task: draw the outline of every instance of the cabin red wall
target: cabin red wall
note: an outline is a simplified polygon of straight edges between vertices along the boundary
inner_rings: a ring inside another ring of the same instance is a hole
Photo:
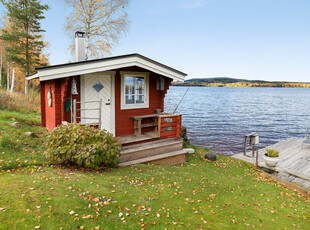
[[[172,80],[165,77],[165,90],[162,91],[156,90],[156,80],[161,76],[150,71],[149,78],[149,108],[139,109],[133,109],[121,110],[121,80],[120,71],[146,72],[147,70],[137,67],[129,67],[129,68],[116,69],[115,82],[115,126],[116,136],[121,136],[134,134],[134,121],[129,117],[135,116],[152,114],[156,113],[155,109],[160,109],[164,112],[164,97],[171,84]],[[51,131],[56,127],[61,124],[62,121],[66,121],[71,122],[71,111],[65,112],[64,103],[66,98],[71,98],[71,82],[74,77],[77,83],[78,95],[73,95],[72,98],[80,102],[80,76],[75,76],[66,78],[41,82],[41,103],[42,125],[46,127]],[[47,100],[47,93],[51,87],[53,100],[53,106],[49,108]],[[77,117],[80,117],[80,112],[77,110]],[[76,108],[80,109],[80,104],[78,103]],[[81,119],[77,119],[78,123]]]
[[[42,125],[46,127],[51,131],[56,126],[56,122],[55,103],[55,80],[49,80],[51,81],[47,81],[41,82],[41,86],[43,85],[42,89],[41,87],[41,105],[42,109],[41,110],[45,112],[43,113],[41,113],[42,119]],[[52,97],[52,107],[51,107],[48,105],[47,94],[48,91],[51,91]],[[45,99],[42,100],[42,97],[43,98]]]
[[[66,121],[71,122],[71,111],[65,112],[64,104],[65,98],[71,98],[71,83],[73,77],[68,77],[70,78],[58,79],[54,80],[44,81],[40,83],[41,89],[41,116],[42,126],[46,127],[51,131],[56,127],[61,124],[62,121]],[[75,75],[75,79],[77,83],[78,95],[73,95],[72,98],[80,102],[80,77]],[[51,108],[48,104],[47,97],[47,93],[51,88],[53,103]],[[80,112],[78,111],[77,114],[78,118],[80,116]],[[78,109],[80,108],[80,103],[77,106]]]
[[[157,73],[150,72],[149,77],[149,108],[139,109],[133,109],[121,110],[121,78],[120,71],[128,71],[139,72],[139,71],[143,72],[148,71],[141,68],[135,67],[131,67],[129,68],[125,68],[116,70],[115,81],[115,123],[116,136],[122,136],[127,135],[134,134],[134,121],[129,117],[135,116],[152,114],[156,114],[156,109],[160,109],[164,112],[164,97],[171,84],[172,80],[168,78],[165,78],[165,90],[162,91],[156,90],[156,80],[161,75],[155,74]]]
[[[45,98],[45,94],[46,96],[45,89],[45,82],[40,82],[40,94],[41,110],[41,122],[43,127],[46,127],[46,115]]]
[[[181,120],[182,116],[180,115],[176,116],[164,117],[161,118],[160,133],[160,139],[164,139],[168,138],[179,137],[181,136]],[[172,122],[167,122],[166,123],[165,118],[171,118],[172,120]],[[171,126],[172,130],[166,130],[164,129]]]
[[[66,98],[71,98],[71,93],[72,81],[74,77],[75,80],[77,85],[78,95],[72,95],[72,99],[76,99],[77,101],[78,102],[80,102],[80,76],[74,76],[72,77],[69,77],[62,79],[61,88],[61,101],[62,105],[61,120],[64,121],[71,122],[71,110],[70,108],[68,112],[65,111],[64,103]],[[77,113],[77,117],[80,117],[80,111],[78,110]],[[80,104],[78,103],[77,105],[77,109],[79,109],[80,109]],[[80,121],[80,119],[77,119],[77,121]]]

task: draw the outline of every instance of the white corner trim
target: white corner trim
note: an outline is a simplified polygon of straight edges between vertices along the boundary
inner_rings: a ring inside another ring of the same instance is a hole
[[[114,136],[115,138],[116,134],[116,130],[115,125],[116,127],[115,110],[115,71],[110,71],[111,73],[111,92],[110,109],[111,117],[110,115],[111,123],[111,132]]]
[[[120,71],[121,79],[121,88],[120,92],[121,102],[121,110],[137,109],[148,108],[149,108],[149,72],[134,72],[124,71]],[[129,105],[125,104],[125,76],[127,75],[135,76],[140,77],[138,76],[146,78],[145,79],[145,102],[142,104],[133,104]]]

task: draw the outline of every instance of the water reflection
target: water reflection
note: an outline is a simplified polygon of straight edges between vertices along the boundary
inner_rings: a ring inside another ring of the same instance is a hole
[[[257,147],[264,147],[289,137],[304,137],[306,126],[310,127],[310,89],[284,88],[249,88],[203,87],[191,87],[176,112],[183,114],[183,125],[188,127],[188,135],[193,143],[202,146],[210,147],[216,152],[221,154],[230,155],[242,152],[244,135],[253,132],[257,132],[260,136],[260,143]],[[187,89],[187,87],[175,87],[171,86],[167,94],[165,100],[165,112],[173,112],[182,97]]]

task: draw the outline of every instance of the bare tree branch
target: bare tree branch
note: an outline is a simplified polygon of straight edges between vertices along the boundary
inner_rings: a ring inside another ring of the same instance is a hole
[[[73,38],[76,31],[84,31],[86,34],[86,59],[99,57],[111,52],[111,50],[115,44],[117,44],[122,35],[128,30],[129,25],[128,16],[125,10],[129,0],[65,0],[66,4],[70,7],[71,11],[66,20],[65,30],[69,36]],[[74,43],[70,47],[71,51],[74,51]]]

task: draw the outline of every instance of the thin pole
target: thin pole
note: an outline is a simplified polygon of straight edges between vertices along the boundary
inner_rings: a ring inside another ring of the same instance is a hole
[[[178,108],[183,99],[187,93],[190,87],[190,85],[188,88],[181,99],[179,103],[175,109],[173,113],[174,114]]]
[[[76,122],[76,99],[73,99],[73,121]]]
[[[99,128],[101,131],[101,117],[102,103],[102,98],[100,98],[99,105]]]

